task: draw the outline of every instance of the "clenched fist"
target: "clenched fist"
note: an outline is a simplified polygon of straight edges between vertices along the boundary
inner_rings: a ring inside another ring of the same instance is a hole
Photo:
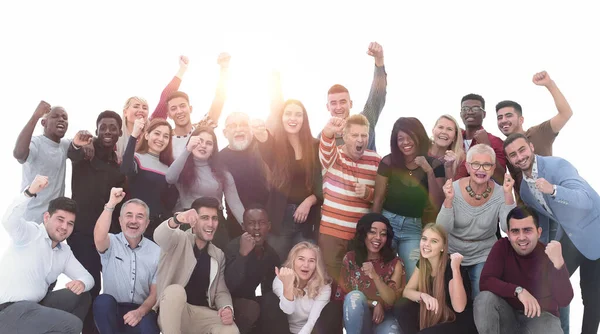
[[[545,249],[545,252],[550,260],[552,262],[556,269],[561,269],[564,264],[564,259],[562,255],[562,248],[561,243],[555,240],[551,240],[547,245]]]
[[[123,190],[123,188],[119,188],[113,187],[111,190],[109,200],[107,204],[110,207],[114,207],[123,200],[126,194]]]
[[[531,81],[535,84],[539,86],[545,86],[545,87],[549,86],[552,82],[552,80],[549,75],[546,71],[536,73],[533,77]]]
[[[30,185],[28,189],[29,193],[34,194],[34,195],[38,193],[42,190],[46,188],[48,185],[48,177],[46,176],[36,175],[36,176]]]

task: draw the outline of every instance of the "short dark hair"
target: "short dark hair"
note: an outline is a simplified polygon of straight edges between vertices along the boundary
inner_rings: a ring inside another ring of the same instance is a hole
[[[243,214],[243,218],[245,219],[246,213],[250,211],[251,210],[259,210],[264,211],[267,215],[267,219],[269,219],[268,216],[268,212],[265,207],[265,206],[259,203],[251,203],[245,207],[245,210]]]
[[[503,150],[505,151],[507,146],[514,142],[516,140],[521,138],[525,140],[529,145],[530,143],[530,141],[524,134],[520,133],[513,133],[506,138],[503,144]]]
[[[48,209],[48,213],[52,216],[56,211],[60,210],[72,213],[76,215],[78,210],[77,203],[72,199],[65,197],[57,197],[49,202]]]
[[[496,108],[496,114],[501,108],[511,107],[516,111],[519,116],[522,116],[522,108],[520,104],[514,101],[509,100],[505,100],[498,103],[495,108]]]
[[[189,95],[181,91],[175,91],[169,95],[165,103],[167,104],[173,99],[180,97],[185,99],[189,105]]]
[[[485,101],[483,97],[480,95],[471,93],[462,97],[461,101],[461,105],[464,101],[469,100],[473,100],[480,101],[482,105],[482,107],[485,111]]]
[[[205,196],[195,199],[190,207],[194,209],[197,211],[204,207],[205,208],[213,208],[219,211],[221,210],[221,206],[219,201],[216,198],[212,197]]]
[[[537,213],[532,209],[524,205],[519,205],[511,210],[507,215],[507,231],[510,231],[510,219],[516,219],[520,220],[528,217],[532,217],[536,229],[539,228],[539,219]]]
[[[98,115],[96,122],[96,126],[98,126],[99,122],[103,119],[108,118],[112,118],[116,120],[119,128],[120,130],[122,127],[122,120],[121,116],[117,113],[113,111],[109,110],[105,110]]]
[[[336,85],[331,86],[329,90],[328,91],[328,95],[332,94],[341,93],[349,93],[348,89],[342,85],[338,84],[334,84]]]

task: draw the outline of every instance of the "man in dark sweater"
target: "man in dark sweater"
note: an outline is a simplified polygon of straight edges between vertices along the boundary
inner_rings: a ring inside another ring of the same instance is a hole
[[[497,241],[489,254],[481,275],[480,282],[481,293],[476,297],[474,307],[474,317],[477,328],[480,334],[504,333],[563,334],[559,317],[559,307],[567,306],[573,298],[573,291],[569,278],[569,274],[562,256],[562,247],[558,241],[552,241],[545,246],[539,240],[542,232],[536,212],[522,205],[511,210],[507,217],[508,237]]]
[[[94,243],[93,233],[97,219],[103,212],[104,206],[112,188],[123,188],[125,184],[125,176],[121,174],[114,149],[116,143],[121,134],[122,119],[115,111],[105,111],[99,114],[96,123],[96,138],[92,140],[95,151],[93,157],[89,160],[84,159],[84,151],[71,145],[67,154],[72,162],[72,197],[78,205],[77,223],[72,234],[67,241],[76,258],[94,278],[95,284],[90,291],[92,298],[92,305],[101,290],[100,275],[102,267],[100,258]],[[96,327],[94,323],[92,310],[90,310],[84,322],[83,334],[96,333]],[[113,216],[111,233],[116,233],[120,232],[117,218],[120,207],[116,207],[117,216]]]
[[[229,243],[225,251],[226,258],[225,281],[233,299],[234,308],[237,312],[235,321],[242,334],[250,332],[259,316],[260,309],[255,292],[257,286],[261,284],[261,294],[272,291],[272,283],[275,276],[275,267],[280,265],[280,260],[274,249],[269,246],[266,241],[271,225],[265,208],[258,204],[252,204],[247,206],[243,216],[243,226],[246,232]]]
[[[225,128],[223,132],[228,141],[228,146],[223,149],[219,152],[219,158],[224,165],[233,177],[240,200],[245,207],[254,203],[266,205],[269,193],[266,180],[264,168],[264,164],[258,152],[250,127],[250,119],[247,114],[239,112],[229,114],[225,121]],[[227,211],[227,228],[230,238],[235,238],[243,233],[239,222],[237,222],[228,205],[226,205]]]

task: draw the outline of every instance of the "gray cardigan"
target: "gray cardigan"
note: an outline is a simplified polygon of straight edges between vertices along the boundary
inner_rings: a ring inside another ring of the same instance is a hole
[[[452,203],[452,208],[445,208],[443,205],[437,217],[436,223],[441,225],[445,228],[449,235],[449,249],[450,253],[458,252],[464,256],[462,265],[467,266],[485,262],[492,247],[497,240],[495,233],[496,233],[499,220],[501,225],[505,225],[506,217],[509,211],[516,206],[515,204],[509,205],[505,204],[503,187],[495,183],[491,198],[483,205],[476,207],[469,205],[463,197],[459,184],[459,180],[453,182],[455,196]]]

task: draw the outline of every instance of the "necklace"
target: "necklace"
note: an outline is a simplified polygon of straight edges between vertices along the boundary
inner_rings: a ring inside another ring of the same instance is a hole
[[[418,169],[420,167],[418,167],[414,169],[408,169],[410,177],[411,176],[412,176],[414,171]]]
[[[489,182],[485,191],[481,194],[476,194],[474,190],[472,189],[471,185],[471,181],[469,178],[469,183],[465,188],[468,193],[470,197],[474,197],[476,200],[480,200],[483,198],[487,198],[491,192],[492,190],[493,189],[489,186]]]

